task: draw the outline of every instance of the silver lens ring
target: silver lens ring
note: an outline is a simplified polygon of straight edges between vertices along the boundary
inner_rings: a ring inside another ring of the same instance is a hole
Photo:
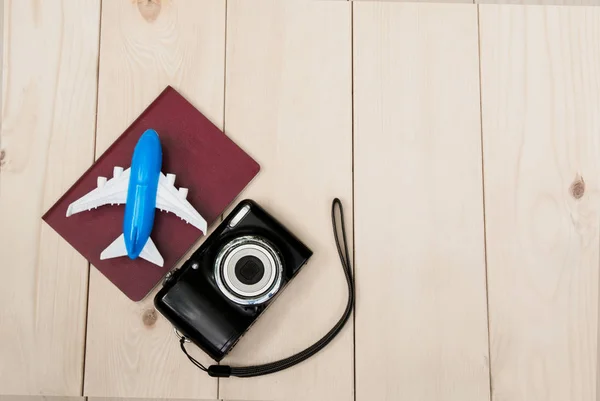
[[[226,285],[234,292],[241,296],[249,298],[258,296],[262,294],[271,287],[277,275],[275,267],[276,263],[271,253],[262,246],[254,244],[247,243],[241,245],[228,253],[223,263],[224,268],[221,270]],[[260,261],[264,270],[262,276],[256,283],[250,284],[243,283],[236,275],[236,265],[246,257],[250,257],[255,258]]]
[[[281,286],[283,271],[283,266],[280,256],[272,244],[261,237],[248,235],[234,239],[221,248],[215,260],[214,269],[214,275],[217,285],[224,295],[234,302],[244,305],[253,305],[260,304],[273,297]],[[236,266],[245,256],[260,261],[264,270],[259,280],[250,284],[241,282],[236,274]]]

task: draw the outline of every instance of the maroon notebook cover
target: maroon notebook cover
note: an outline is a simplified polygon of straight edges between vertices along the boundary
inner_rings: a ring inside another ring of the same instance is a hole
[[[113,166],[129,167],[134,147],[141,134],[150,127],[159,133],[163,154],[162,172],[176,174],[175,186],[189,188],[188,200],[205,219],[210,227],[260,170],[259,165],[178,93],[168,86],[157,98],[86,172],[47,212],[42,218],[69,243],[130,298],[135,301],[143,299],[200,237],[203,233],[174,215],[157,211],[151,236],[165,262],[162,268],[140,258],[131,261],[128,257],[100,260],[100,253],[122,233],[124,205],[106,206],[65,217],[68,205],[95,188],[98,176],[112,177]]]

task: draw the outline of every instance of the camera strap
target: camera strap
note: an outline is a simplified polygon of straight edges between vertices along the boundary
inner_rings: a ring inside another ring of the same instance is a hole
[[[224,365],[212,365],[207,368],[190,355],[185,348],[185,343],[189,341],[183,336],[180,337],[180,346],[183,352],[194,365],[212,377],[252,377],[265,375],[277,372],[286,369],[304,361],[317,353],[330,343],[342,329],[349,319],[354,305],[354,284],[345,229],[343,207],[341,201],[336,197],[332,203],[331,214],[334,238],[346,280],[348,289],[348,301],[344,312],[338,321],[322,338],[306,349],[298,353],[284,359],[266,364],[243,367],[239,367]],[[340,241],[336,215],[336,209],[339,210],[339,216],[341,231],[342,241]]]

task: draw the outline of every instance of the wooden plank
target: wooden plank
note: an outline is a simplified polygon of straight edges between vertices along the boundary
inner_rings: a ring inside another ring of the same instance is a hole
[[[348,1],[361,2],[399,2],[420,3],[464,3],[473,4],[474,0],[350,0]]]
[[[556,5],[579,6],[596,6],[600,5],[600,0],[477,0],[477,3],[482,4],[509,4],[532,5]]]
[[[31,395],[0,395],[0,401],[86,401],[85,397],[67,396],[53,396]]]
[[[599,44],[600,9],[592,8],[481,6],[481,59],[483,128],[492,382],[495,398],[505,400],[593,400],[596,396],[598,292],[599,154],[598,141],[600,129],[600,57]]]
[[[4,16],[5,2],[4,0],[0,0],[0,66],[3,66],[4,52]],[[1,111],[0,114],[0,133],[1,133],[2,118]],[[2,93],[3,83],[0,79],[0,93]],[[2,110],[2,96],[0,96],[0,111]],[[0,134],[0,153],[2,149],[1,139],[2,141],[2,135]],[[1,164],[1,159],[0,162]]]
[[[225,29],[225,4],[222,0],[149,2],[108,1],[103,3],[97,139],[97,156],[101,154],[167,85],[172,85],[218,126],[222,126],[223,118]],[[214,399],[217,395],[217,381],[198,371],[181,352],[171,326],[153,307],[153,298],[156,290],[139,303],[131,302],[96,269],[91,269],[85,387],[85,395],[97,396],[201,398]],[[197,351],[196,357],[206,363],[210,362],[207,357]]]
[[[146,398],[127,398],[117,397],[88,397],[86,401],[228,401],[226,400],[219,400],[215,399],[211,400],[205,399],[206,400],[192,399],[168,398],[154,398],[150,399]],[[3,400],[0,395],[0,401],[14,401],[12,400]],[[42,400],[21,400],[24,401],[44,401]],[[231,400],[232,401],[245,401],[241,399]],[[49,401],[63,401],[61,400],[53,400],[46,400]],[[75,400],[64,400],[67,401],[77,401]],[[22,401],[20,400],[14,400],[17,401]]]
[[[484,4],[510,4],[533,5],[560,5],[579,6],[583,5],[596,6],[600,5],[600,0],[348,0],[351,1],[374,1],[397,2],[409,2],[432,3],[467,3],[471,4],[475,3]]]
[[[7,1],[5,13],[2,109],[2,122],[0,161],[0,249],[2,272],[0,283],[0,386],[2,393],[79,395],[81,390],[87,289],[88,263],[40,219],[42,215],[93,161],[100,1],[57,2],[29,1]]]
[[[351,64],[351,27],[350,4],[346,2],[294,2],[229,0],[228,4],[225,132],[261,163],[262,171],[242,196],[255,199],[278,218],[312,249],[314,254],[309,263],[243,338],[223,363],[239,366],[273,361],[293,354],[310,345],[326,333],[342,314],[347,299],[346,285],[333,239],[330,214],[331,202],[335,196],[342,198],[347,214],[347,223],[351,230],[352,202]],[[284,372],[251,379],[221,379],[219,397],[226,399],[352,400],[353,391],[353,330],[352,323],[324,350],[309,360]]]
[[[124,397],[126,398],[118,397],[88,397],[87,401],[228,401],[226,400],[218,400],[216,399],[208,400],[209,399],[201,400],[194,398],[183,399],[179,398],[154,398],[150,399],[146,398],[134,398]],[[232,401],[245,401],[243,400],[237,399]],[[23,400],[26,401],[37,401],[35,400]],[[0,401],[5,401],[1,397]],[[20,401],[19,399],[14,401]],[[54,401],[56,400],[48,400],[50,401]],[[11,400],[5,400],[8,401],[13,401]],[[62,400],[57,400],[58,401]]]
[[[474,6],[383,3],[354,3],[354,136],[356,276],[357,280],[356,343],[356,400],[489,400],[489,386],[483,212],[479,104],[477,16]]]
[[[205,399],[206,400],[192,399],[170,398],[153,398],[149,400],[148,398],[140,398],[118,397],[88,397],[87,401],[221,401],[215,399],[211,400]],[[0,401],[4,401],[1,398]]]

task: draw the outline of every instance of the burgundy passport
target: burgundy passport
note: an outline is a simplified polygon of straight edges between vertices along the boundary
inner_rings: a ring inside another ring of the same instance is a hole
[[[129,167],[134,147],[142,133],[151,127],[159,133],[163,151],[162,172],[176,174],[175,186],[189,188],[188,200],[205,219],[210,227],[260,170],[259,165],[177,92],[168,86],[157,98],[127,129],[59,200],[50,208],[42,218],[134,302],[143,299],[200,237],[203,233],[171,213],[156,211],[154,226],[151,236],[165,262],[162,268],[140,258],[131,261],[128,256],[100,261],[100,253],[122,233],[124,205],[107,205],[66,217],[67,206],[96,187],[98,176],[112,177],[113,166]]]

